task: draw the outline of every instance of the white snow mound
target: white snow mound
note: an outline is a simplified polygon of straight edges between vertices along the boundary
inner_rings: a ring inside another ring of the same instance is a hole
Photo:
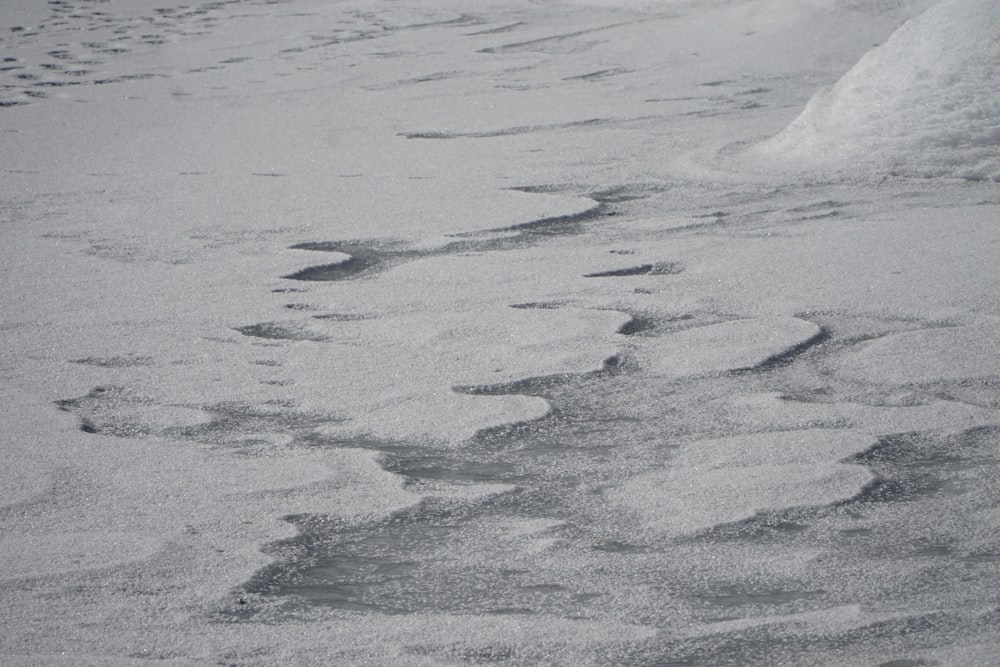
[[[778,167],[847,171],[869,176],[883,174],[924,177],[946,177],[1000,181],[1000,71],[1000,5],[994,0],[943,0],[897,29],[885,43],[865,54],[836,84],[815,94],[804,110],[784,131],[753,149],[756,155]]]

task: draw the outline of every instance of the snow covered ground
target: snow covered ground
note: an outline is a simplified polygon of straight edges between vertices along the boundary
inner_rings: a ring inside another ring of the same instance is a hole
[[[6,0],[0,8],[0,334],[0,662],[6,664],[697,665],[993,665],[1000,651],[1000,420],[1000,11],[991,0],[526,0],[237,0],[184,4],[171,0]]]

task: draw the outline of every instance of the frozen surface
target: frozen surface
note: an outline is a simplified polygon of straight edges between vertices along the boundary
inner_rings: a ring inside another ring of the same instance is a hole
[[[980,0],[612,0],[518,1],[230,0],[206,3],[9,0],[0,7],[0,469],[0,664],[690,665],[993,665],[1000,650],[1000,362],[996,7]]]

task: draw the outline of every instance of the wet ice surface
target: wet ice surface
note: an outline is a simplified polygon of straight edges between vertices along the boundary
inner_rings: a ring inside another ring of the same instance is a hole
[[[0,70],[4,185],[3,464],[0,468],[0,585],[6,605],[0,651],[11,664],[159,660],[201,664],[564,664],[569,665],[990,664],[998,649],[1000,406],[996,191],[986,183],[830,172],[820,159],[789,179],[755,167],[755,143],[788,125],[820,84],[892,74],[892,48],[852,70],[859,57],[930,3],[681,2],[657,11],[631,1],[493,5],[472,12],[443,3],[294,2],[230,2],[158,8],[66,2],[14,4],[0,13],[14,60]],[[977,0],[948,0],[929,18],[969,28],[949,7],[991,8]],[[933,135],[938,116],[909,115],[906,123]],[[981,141],[972,153],[988,166],[996,142]],[[952,133],[993,127],[983,114]]]

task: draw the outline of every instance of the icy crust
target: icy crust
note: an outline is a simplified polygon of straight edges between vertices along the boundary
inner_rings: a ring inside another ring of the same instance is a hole
[[[683,377],[754,368],[788,353],[821,335],[821,329],[813,323],[794,317],[771,317],[736,320],[690,329],[659,338],[642,350],[641,356],[649,373],[659,376]]]
[[[865,466],[838,462],[871,447],[875,440],[855,431],[815,430],[767,433],[695,442],[681,448],[665,469],[633,478],[611,496],[615,501],[636,513],[647,528],[668,535],[684,535],[749,518],[760,512],[804,506],[819,506],[849,499],[858,493],[875,477]]]
[[[816,94],[801,114],[784,131],[756,148],[752,154],[777,167],[830,169],[864,175],[891,174],[924,177],[955,177],[976,180],[1000,180],[1000,78],[995,75],[1000,62],[1000,11],[993,0],[945,0],[900,27],[885,43],[869,52],[833,86]]]

